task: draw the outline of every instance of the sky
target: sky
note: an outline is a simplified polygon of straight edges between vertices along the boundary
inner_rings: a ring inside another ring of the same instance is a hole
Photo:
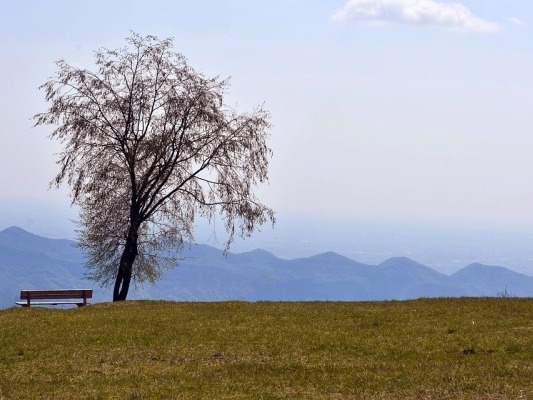
[[[16,225],[54,235],[64,234],[65,222],[76,215],[69,207],[68,189],[48,190],[48,183],[58,170],[55,161],[59,146],[47,138],[50,128],[33,128],[32,116],[47,109],[43,93],[37,88],[56,72],[55,61],[65,59],[68,63],[91,68],[94,49],[120,47],[130,32],[174,38],[175,50],[184,54],[195,69],[208,76],[231,77],[227,101],[243,112],[263,103],[272,115],[270,184],[257,189],[261,199],[278,212],[279,227],[286,218],[374,223],[423,224],[533,232],[533,2],[521,0],[288,0],[256,1],[234,0],[192,1],[103,1],[0,1],[0,77],[0,228]]]

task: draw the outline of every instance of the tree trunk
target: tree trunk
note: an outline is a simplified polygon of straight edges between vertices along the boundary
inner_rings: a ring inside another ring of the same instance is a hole
[[[137,228],[131,226],[129,230],[124,250],[121,257],[113,292],[113,301],[122,301],[126,300],[133,272],[133,264],[138,254],[137,241],[138,237]]]

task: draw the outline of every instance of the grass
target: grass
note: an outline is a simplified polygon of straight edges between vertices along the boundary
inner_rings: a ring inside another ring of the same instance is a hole
[[[335,303],[254,303],[234,302],[210,303],[130,302],[101,304],[70,310],[22,308],[0,311],[0,399],[306,399],[533,399],[533,299],[503,298],[465,299],[425,299],[401,302]]]

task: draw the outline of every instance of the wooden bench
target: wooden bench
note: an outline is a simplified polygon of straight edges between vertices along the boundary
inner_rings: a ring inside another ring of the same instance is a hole
[[[56,289],[52,290],[22,290],[20,294],[20,300],[26,300],[15,303],[24,307],[29,307],[33,305],[65,305],[74,304],[79,307],[87,305],[87,299],[92,298],[92,289]],[[50,300],[48,301],[35,301],[33,300]]]

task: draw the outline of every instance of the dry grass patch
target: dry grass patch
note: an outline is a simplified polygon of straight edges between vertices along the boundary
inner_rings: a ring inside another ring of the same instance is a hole
[[[70,310],[36,309],[8,309],[0,312],[0,399],[353,399],[526,399],[533,391],[533,299],[427,299],[403,302],[339,303],[251,303],[235,302],[211,303],[132,302],[105,304]]]

